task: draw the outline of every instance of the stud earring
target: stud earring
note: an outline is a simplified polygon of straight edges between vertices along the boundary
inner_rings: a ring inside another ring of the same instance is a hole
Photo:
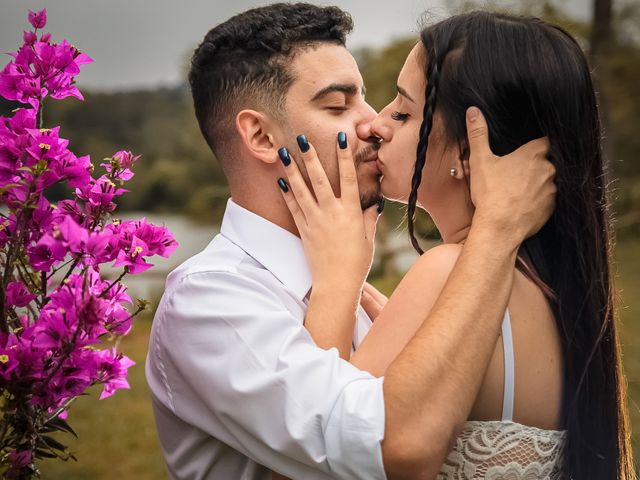
[[[457,169],[455,168],[451,168],[450,173],[450,174],[452,177],[456,177],[457,175]]]

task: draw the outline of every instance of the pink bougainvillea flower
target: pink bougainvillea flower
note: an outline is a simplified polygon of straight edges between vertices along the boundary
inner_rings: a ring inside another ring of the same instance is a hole
[[[107,176],[103,175],[99,179],[92,181],[87,185],[76,189],[76,195],[81,199],[87,201],[92,205],[103,209],[103,211],[111,211],[115,209],[115,205],[112,201],[115,196],[121,195],[127,191],[126,189],[118,188]]]
[[[65,180],[72,187],[80,187],[85,185],[91,181],[91,171],[92,167],[90,161],[89,156],[76,157],[71,151],[67,150],[57,157],[49,160],[48,169],[38,177],[38,189],[43,189],[54,183]]]
[[[142,156],[140,155],[133,155],[131,151],[118,151],[112,156],[119,164],[120,168],[125,169],[131,169],[136,161]]]
[[[36,298],[36,295],[32,294],[25,286],[22,282],[15,281],[8,284],[6,288],[5,295],[5,301],[7,306],[23,307],[27,305]]]
[[[36,29],[40,29],[45,27],[47,21],[46,8],[40,11],[36,12],[29,10],[28,16],[28,20],[31,25]]]
[[[103,393],[99,396],[101,400],[114,394],[116,390],[123,388],[130,388],[127,379],[127,369],[136,363],[129,358],[118,353],[117,353],[114,348],[101,351],[99,357],[100,361],[99,366],[99,374],[104,385]]]
[[[44,362],[47,355],[47,351],[43,351],[34,345],[35,332],[35,326],[31,324],[27,315],[23,315],[20,319],[22,329],[16,337],[16,342],[13,347],[18,365],[16,368],[15,376],[23,380],[30,381],[38,380],[42,378],[46,375],[44,366]]]
[[[8,455],[8,459],[11,469],[7,472],[8,478],[12,478],[12,474],[13,475],[24,467],[26,467],[32,463],[33,459],[33,452],[30,450],[21,450],[13,449]]]
[[[20,164],[19,152],[16,151],[9,146],[1,145],[0,143],[0,187],[6,187],[10,185],[17,184],[20,180],[20,176],[16,174]]]
[[[31,264],[34,269],[40,271],[46,271],[53,265],[63,260],[67,254],[67,250],[62,241],[55,238],[49,234],[44,234],[35,245],[27,249],[27,254]]]
[[[11,372],[18,367],[19,363],[16,357],[15,346],[17,342],[15,334],[6,334],[0,333],[0,376],[5,380],[9,380]]]
[[[90,386],[95,375],[93,365],[83,360],[78,361],[76,352],[74,352],[69,359],[65,361],[62,368],[58,369],[52,377],[47,383],[46,388],[37,393],[36,397],[41,405],[57,407],[61,406],[65,401],[81,394]]]
[[[7,189],[5,185],[5,191],[3,201],[10,209],[18,209],[22,208],[26,204],[28,195],[28,185],[23,184],[19,184]]]
[[[110,230],[104,230],[99,232],[94,232],[90,234],[84,249],[83,264],[96,266],[102,263],[112,261],[112,250],[111,245],[113,234]]]
[[[92,164],[88,155],[77,157],[72,153],[70,151],[56,166],[59,176],[65,179],[70,186],[75,188],[80,187],[89,183],[91,176]]]
[[[67,215],[71,217],[76,223],[83,225],[84,223],[84,214],[80,205],[76,201],[68,199],[66,199],[58,202],[54,208],[53,212],[53,216],[62,218]]]
[[[36,160],[46,160],[48,161],[57,160],[61,157],[68,154],[67,147],[70,141],[59,137],[59,131],[60,127],[55,127],[51,129],[28,129],[27,132],[32,137],[31,145],[26,151]]]
[[[174,239],[169,230],[164,226],[157,226],[147,222],[145,217],[139,220],[122,222],[121,229],[124,234],[123,238],[129,239],[135,236],[144,242],[148,250],[147,256],[158,255],[168,258],[178,246],[178,244]]]
[[[67,315],[66,311],[60,307],[57,309],[50,307],[41,313],[39,320],[35,326],[34,335],[32,345],[43,350],[52,350],[61,348],[70,342],[73,336],[75,329],[75,325],[71,325],[70,321],[75,320],[72,315]]]
[[[40,98],[48,93],[41,86],[40,77],[31,78],[27,75],[18,71],[16,65],[9,63],[5,67],[0,74],[0,95],[6,99],[30,104],[34,109],[38,109],[40,104]]]
[[[61,222],[55,227],[53,236],[58,240],[62,240],[72,253],[82,253],[89,239],[89,232],[74,221],[72,217],[66,215]]]
[[[50,81],[47,85],[51,90],[51,97],[55,99],[63,99],[72,96],[82,101],[84,98],[82,94],[78,88],[74,86],[74,80],[68,77],[57,77]]]
[[[11,131],[17,135],[23,135],[27,134],[27,130],[36,128],[36,110],[29,108],[19,108],[11,118],[10,118],[8,123]]]
[[[43,235],[51,230],[51,227],[55,219],[54,213],[54,208],[44,196],[39,196],[35,208],[33,208],[31,216],[27,224],[29,228],[29,236],[28,234],[29,243],[36,243]]]
[[[113,265],[114,267],[121,266],[125,266],[128,268],[128,272],[132,274],[140,273],[153,266],[145,261],[144,256],[148,255],[148,249],[146,244],[137,237],[133,236],[130,246],[127,251],[121,250],[118,254],[116,260]]]
[[[109,321],[105,323],[106,329],[110,332],[117,335],[126,335],[131,330],[132,324],[132,315],[128,311],[128,310],[118,303],[113,303],[113,308],[110,314]]]
[[[140,157],[140,155],[134,155],[129,151],[117,151],[111,158],[109,162],[101,164],[113,178],[123,181],[129,181],[134,175],[131,169],[133,165]]]

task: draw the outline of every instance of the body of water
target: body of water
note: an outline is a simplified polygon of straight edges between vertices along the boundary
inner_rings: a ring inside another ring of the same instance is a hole
[[[198,223],[183,215],[136,212],[123,212],[120,218],[124,220],[133,220],[146,218],[148,222],[158,225],[166,225],[172,232],[179,245],[169,258],[157,256],[149,258],[147,261],[155,266],[144,272],[134,275],[124,276],[123,283],[127,285],[132,298],[143,298],[152,302],[151,309],[155,307],[163,291],[166,278],[171,271],[187,259],[204,249],[220,229],[217,225]],[[122,272],[122,268],[112,268],[108,266],[102,266],[101,271],[105,277],[115,278]]]
[[[179,245],[170,258],[153,257],[148,260],[154,267],[140,274],[126,276],[123,281],[129,288],[129,292],[132,298],[143,298],[152,302],[152,309],[162,293],[167,275],[175,268],[187,259],[204,249],[219,231],[219,225],[197,223],[184,215],[166,214],[153,214],[142,212],[127,212],[122,215],[122,219],[140,219],[144,217],[150,222],[157,225],[165,224],[172,232]],[[398,272],[406,272],[416,259],[418,255],[410,247],[405,230],[391,230],[388,235],[386,247],[398,252],[394,258],[394,263]],[[105,266],[100,269],[106,278],[115,278],[123,271],[119,268],[113,268]]]

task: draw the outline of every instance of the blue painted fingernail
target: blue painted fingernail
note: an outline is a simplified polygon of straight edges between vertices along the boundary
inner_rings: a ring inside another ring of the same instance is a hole
[[[283,147],[278,150],[278,154],[281,160],[285,167],[289,165],[291,162],[291,158],[286,147]]]
[[[304,153],[308,151],[310,147],[307,139],[306,136],[301,134],[302,135],[298,135],[296,139],[299,147],[302,153],[303,152]]]
[[[339,132],[337,137],[339,148],[343,150],[347,148],[347,138],[346,133],[341,131],[342,132]]]
[[[384,198],[380,198],[379,202],[378,200],[378,204],[377,213],[381,214],[384,209],[385,205],[385,200]]]
[[[277,182],[282,191],[286,193],[287,192],[289,191],[289,188],[286,182],[283,178],[279,178]]]

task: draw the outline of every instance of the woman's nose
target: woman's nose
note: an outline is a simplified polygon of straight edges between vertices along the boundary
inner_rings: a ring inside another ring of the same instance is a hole
[[[386,142],[391,141],[392,135],[392,130],[390,126],[386,123],[381,112],[373,121],[369,123],[370,134],[379,138]]]

